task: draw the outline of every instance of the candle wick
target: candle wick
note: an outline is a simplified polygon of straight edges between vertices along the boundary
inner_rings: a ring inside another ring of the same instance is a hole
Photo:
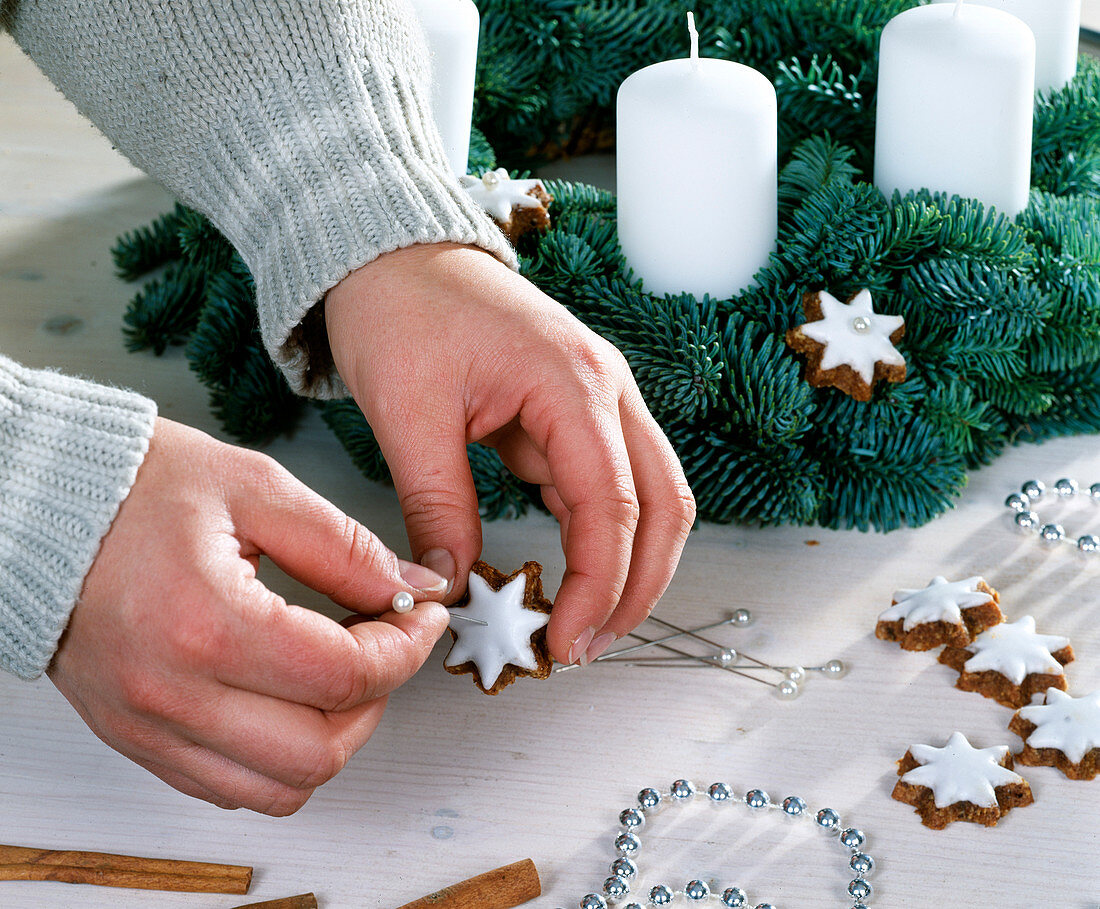
[[[687,14],[689,35],[691,43],[691,60],[696,63],[699,59],[699,34],[696,27],[694,13],[690,10]]]
[[[955,8],[954,10],[953,17],[959,17],[963,4],[964,0],[956,0]]]

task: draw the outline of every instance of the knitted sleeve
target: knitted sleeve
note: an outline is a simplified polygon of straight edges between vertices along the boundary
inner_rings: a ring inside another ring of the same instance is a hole
[[[152,402],[136,394],[75,379],[52,372],[30,370],[0,356],[0,668],[27,679],[41,675],[51,659],[102,540],[135,479],[152,434],[156,412]]]
[[[2,22],[55,84],[134,162],[189,205],[206,214],[234,245],[255,276],[261,327],[267,349],[298,392],[323,397],[344,393],[328,352],[318,301],[351,271],[386,252],[413,244],[449,241],[480,246],[514,267],[516,256],[497,228],[463,191],[450,169],[430,112],[430,73],[423,33],[405,0],[19,0],[0,4]]]

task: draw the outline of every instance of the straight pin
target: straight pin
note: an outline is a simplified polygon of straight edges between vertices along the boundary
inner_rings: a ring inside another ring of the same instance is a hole
[[[714,641],[700,635],[696,632],[683,629],[669,622],[651,615],[649,620],[663,627],[680,632],[688,637],[712,647],[720,651],[724,649],[721,645]],[[763,661],[742,652],[738,652],[741,657],[765,669],[782,673],[782,668],[773,666]],[[701,631],[706,629],[697,629]]]
[[[616,650],[602,655],[591,662],[601,662],[625,656],[655,646],[660,646],[666,642],[697,632],[710,630],[728,625],[745,625],[745,620],[736,614],[723,620],[702,626],[692,631],[679,630],[675,633],[646,643]],[[554,672],[562,672],[580,668],[579,664],[569,664],[555,668]],[[634,637],[639,637],[638,635],[630,634]],[[652,615],[648,618],[652,621]]]
[[[663,663],[653,661],[639,660],[632,661],[628,659],[621,661],[622,665],[635,668],[682,669],[694,669],[713,668],[724,669],[743,678],[749,679],[765,685],[773,689],[777,687],[775,683],[732,667],[725,666],[717,662],[693,664],[686,660],[677,664],[671,661]]]
[[[448,609],[449,614],[452,620],[459,619],[474,624],[488,627],[488,622],[467,616],[459,612]]]

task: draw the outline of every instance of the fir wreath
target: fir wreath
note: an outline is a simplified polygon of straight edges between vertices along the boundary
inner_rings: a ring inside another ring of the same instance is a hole
[[[990,461],[1008,444],[1100,429],[1100,64],[1085,59],[1069,87],[1037,98],[1032,204],[1013,221],[970,201],[922,192],[887,198],[869,184],[878,39],[883,25],[915,0],[729,0],[696,5],[701,22],[722,22],[705,53],[747,63],[771,76],[777,88],[781,121],[780,246],[753,289],[732,300],[654,297],[642,291],[622,260],[616,234],[614,197],[591,186],[549,181],[555,223],[547,233],[520,241],[523,273],[623,350],[651,409],[681,456],[704,520],[890,529],[922,524],[949,507],[966,483],[967,471]],[[582,3],[575,0],[482,0],[483,33],[471,172],[497,166],[493,149],[528,166],[541,158],[607,146],[615,91],[624,77],[682,43],[682,6],[672,2]],[[114,252],[120,274],[132,281],[166,265],[136,296],[125,317],[127,344],[133,350],[183,344],[228,434],[248,443],[290,430],[304,407],[266,357],[259,339],[250,274],[226,240],[200,214],[179,206],[155,222],[121,238]],[[811,389],[782,338],[801,318],[801,293],[821,287],[842,298],[868,287],[878,311],[905,316],[908,378],[860,404],[831,389]],[[470,445],[469,454],[484,517],[522,515],[539,496],[508,473],[493,450]],[[352,401],[316,404],[360,470],[372,480],[389,476],[371,430]]]

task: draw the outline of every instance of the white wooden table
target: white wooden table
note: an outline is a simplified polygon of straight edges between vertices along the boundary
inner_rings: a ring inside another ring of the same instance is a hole
[[[874,621],[895,588],[923,586],[934,575],[984,575],[1000,591],[1009,617],[1032,613],[1044,631],[1071,636],[1078,658],[1067,673],[1074,693],[1100,688],[1100,562],[1015,532],[1001,501],[1026,478],[1100,480],[1100,451],[1095,436],[1015,449],[975,476],[958,509],[922,529],[877,535],[807,529],[703,528],[693,535],[659,615],[697,626],[744,606],[755,612],[755,625],[724,635],[733,646],[778,663],[846,660],[852,670],[841,682],[812,678],[800,700],[783,704],[765,687],[714,672],[597,667],[516,685],[494,699],[441,670],[442,646],[419,675],[393,696],[385,723],[366,748],[297,815],[284,819],[225,812],[178,794],[98,741],[46,680],[31,685],[0,676],[0,842],[246,864],[257,868],[250,899],[270,899],[312,889],[328,909],[397,906],[440,887],[529,855],[543,874],[545,893],[533,906],[572,907],[605,878],[618,814],[644,785],[664,787],[678,777],[803,796],[813,808],[829,806],[867,833],[876,865],[874,907],[989,906],[999,909],[1096,909],[1100,904],[1100,782],[1071,782],[1051,768],[1024,768],[1037,802],[1012,812],[995,830],[959,823],[940,833],[923,828],[910,808],[890,799],[896,761],[914,741],[940,744],[957,729],[981,745],[1020,743],[1006,728],[1011,712],[988,699],[952,688],[954,674],[926,654],[909,654],[873,638]],[[164,415],[217,432],[202,391],[177,350],[160,359],[123,351],[119,319],[132,289],[114,278],[107,249],[118,234],[167,209],[169,197],[119,158],[5,39],[0,39],[0,350],[30,365],[50,365],[138,388],[158,399]],[[725,812],[660,816],[645,834],[643,864],[681,886],[691,875],[739,882],[756,898],[784,907],[846,907],[847,868],[841,849],[810,828],[773,815],[755,819],[742,805]],[[295,438],[272,444],[270,454],[404,552],[400,514],[391,491],[364,483],[332,436],[312,417]],[[46,883],[0,883],[0,906],[9,909],[52,907],[230,907],[245,901],[236,897],[157,894]],[[537,516],[485,526],[485,558],[507,570],[532,557],[544,563],[551,586],[563,567],[552,520]],[[1100,508],[1082,500],[1061,516],[1070,529],[1100,531]],[[317,598],[281,577],[270,579],[290,599],[325,609]]]

